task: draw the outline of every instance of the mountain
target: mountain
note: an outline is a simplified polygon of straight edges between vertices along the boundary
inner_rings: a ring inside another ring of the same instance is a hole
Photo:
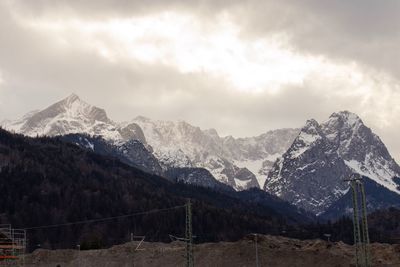
[[[391,156],[380,138],[369,129],[356,114],[345,111],[332,114],[326,122],[320,123],[314,120],[308,120],[302,129],[281,129],[267,132],[258,136],[245,138],[221,137],[215,129],[204,130],[183,121],[178,122],[154,120],[139,116],[127,122],[115,122],[108,118],[104,110],[88,104],[74,94],[43,110],[31,112],[18,121],[7,121],[2,125],[7,129],[30,136],[55,135],[70,136],[65,139],[98,153],[115,157],[128,164],[150,173],[160,175],[170,179],[212,188],[220,188],[220,182],[240,191],[252,188],[262,188],[268,192],[317,215],[330,214],[332,210],[344,212],[340,200],[348,194],[349,185],[342,181],[353,173],[358,173],[382,186],[385,191],[400,195],[400,168]],[[387,192],[387,201],[381,199],[370,205],[371,209],[393,205]]]
[[[164,171],[161,167],[158,161],[151,151],[150,151],[139,141],[134,139],[118,144],[118,142],[113,143],[113,144],[107,141],[100,136],[90,136],[86,134],[68,134],[58,137],[62,140],[72,143],[101,155],[108,156],[116,158],[129,165],[137,168],[151,174],[162,176],[174,182],[178,182],[212,188],[219,190],[233,190],[231,187],[216,180],[209,171],[203,168],[190,167],[176,168],[171,167]]]
[[[358,173],[364,176],[366,180],[371,180],[382,186],[381,195],[383,191],[392,192],[396,195],[400,195],[400,189],[398,179],[400,175],[400,168],[391,156],[380,138],[369,129],[356,114],[346,111],[334,113],[330,116],[329,120],[321,124],[314,120],[308,120],[290,147],[275,163],[269,174],[263,189],[294,204],[318,215],[328,211],[329,207],[333,205],[343,197],[349,194],[349,185],[343,179],[348,178],[351,173]],[[378,206],[370,205],[371,209],[393,204],[391,201],[386,202],[381,198]]]
[[[202,130],[183,121],[176,122],[166,121],[158,121],[140,116],[130,122],[138,125],[142,128],[148,144],[152,146],[155,154],[164,168],[175,167],[198,167],[207,169],[220,181],[233,187],[238,190],[254,187],[258,187],[264,183],[266,175],[277,157],[285,152],[298,133],[298,129],[282,129],[268,132],[259,136],[247,138],[220,137],[215,129]]]
[[[163,172],[177,168],[203,168],[209,171],[218,181],[226,184],[238,190],[242,190],[254,187],[260,187],[264,184],[266,177],[276,158],[284,153],[290,145],[299,131],[298,129],[282,129],[268,132],[259,136],[247,138],[220,137],[215,129],[203,130],[186,122],[157,121],[140,116],[129,122],[118,123],[110,120],[104,110],[88,104],[82,100],[76,95],[72,95],[63,100],[58,102],[43,110],[31,112],[18,120],[4,122],[2,126],[6,129],[29,136],[41,136],[46,135],[51,136],[81,133],[91,136],[100,136],[114,146],[119,147],[126,152],[123,156],[128,156],[137,152],[131,150],[138,149],[138,145],[125,144],[134,140],[140,141],[150,153],[156,157]],[[125,158],[125,162],[129,162],[136,166],[146,166],[149,162],[140,162],[140,157],[136,157],[134,161]],[[153,173],[160,173],[159,170],[150,169],[143,169]],[[120,154],[118,158],[122,159]]]
[[[3,123],[2,127],[8,130],[23,134],[29,136],[49,136],[64,135],[72,133],[84,133],[90,135],[102,136],[106,139],[115,140],[128,140],[135,139],[140,141],[145,144],[146,142],[142,131],[137,125],[129,124],[122,128],[117,126],[117,124],[108,118],[105,110],[88,104],[82,100],[77,95],[73,94],[66,98],[40,111],[34,111],[27,114],[21,119],[14,121],[7,121]]]
[[[178,183],[173,183],[162,177],[152,175],[123,163],[115,158],[98,154],[65,141],[58,137],[48,137],[32,138],[7,132],[0,128],[0,195],[0,224],[9,223],[16,227],[25,228],[87,220],[173,207],[183,205],[189,197],[193,202],[193,228],[199,242],[225,240],[235,240],[251,232],[278,234],[280,228],[308,221],[312,218],[304,214],[295,207],[277,198],[259,190],[257,199],[240,197],[243,192],[229,191],[220,191]],[[164,212],[117,219],[109,222],[93,223],[42,229],[32,229],[28,231],[30,247],[39,244],[53,248],[70,247],[80,243],[98,242],[106,246],[122,242],[128,233],[133,232],[138,235],[146,235],[147,240],[168,241],[168,234],[179,236],[183,235],[185,227],[185,212],[183,207]]]

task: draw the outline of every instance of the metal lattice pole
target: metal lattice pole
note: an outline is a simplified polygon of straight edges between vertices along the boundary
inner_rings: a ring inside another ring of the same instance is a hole
[[[367,214],[366,199],[365,191],[361,176],[357,175],[352,175],[351,179],[347,179],[344,181],[349,181],[351,186],[353,202],[353,216],[354,238],[356,265],[358,267],[370,267],[369,238],[367,218]],[[361,212],[358,202],[361,201]]]
[[[193,243],[192,224],[192,208],[190,199],[189,199],[186,206],[186,232],[185,236],[186,246],[186,266],[188,267],[192,267],[194,266],[193,253]]]
[[[364,261],[366,267],[369,267],[370,265],[369,241],[368,224],[367,219],[367,215],[366,198],[365,191],[363,183],[360,180],[358,184],[359,186],[359,190],[361,195],[362,213],[362,222],[361,226],[363,235],[363,239]]]
[[[361,238],[359,220],[359,211],[358,202],[357,185],[355,180],[352,180],[351,183],[352,194],[353,202],[353,218],[354,238],[355,253],[356,263],[356,267],[360,266],[361,260],[361,253],[360,248]]]
[[[255,236],[255,245],[256,261],[256,267],[259,267],[259,262],[258,247],[258,237],[256,233]]]

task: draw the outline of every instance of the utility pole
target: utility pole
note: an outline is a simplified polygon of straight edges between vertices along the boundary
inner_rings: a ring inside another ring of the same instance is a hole
[[[189,200],[188,198],[186,206],[185,204],[186,216],[186,217],[185,237],[178,237],[170,234],[169,236],[171,240],[172,241],[176,240],[185,242],[185,251],[186,267],[194,267],[193,245],[193,239],[197,236],[193,236],[192,225],[192,205],[190,199]]]
[[[327,239],[328,243],[330,243],[330,240],[331,234],[324,234],[324,235]]]
[[[366,198],[364,185],[361,181],[359,184],[358,182],[359,188],[359,190],[361,194],[362,200],[361,198],[362,208],[362,223],[361,221],[362,227],[362,233],[364,242],[363,245],[365,266],[369,267],[370,265],[371,267],[370,257],[369,244],[370,242],[369,237],[368,226],[367,215]]]
[[[185,233],[186,249],[186,267],[193,267],[194,265],[193,252],[193,241],[192,222],[192,207],[190,199],[188,199],[186,206],[186,229]]]
[[[78,267],[80,267],[80,244],[77,245],[78,251]]]
[[[259,267],[259,262],[258,247],[258,236],[257,234],[253,234],[255,238],[255,249],[256,263],[256,267]]]
[[[354,239],[355,253],[356,267],[370,267],[369,242],[368,225],[367,220],[366,199],[364,186],[362,180],[362,176],[354,174],[348,179],[343,180],[350,182],[350,186],[352,191],[353,217],[353,227]],[[361,203],[361,213],[360,211],[359,200]],[[359,219],[361,214],[361,220]]]

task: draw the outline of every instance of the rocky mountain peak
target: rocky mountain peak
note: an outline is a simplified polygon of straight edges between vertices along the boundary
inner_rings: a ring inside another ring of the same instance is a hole
[[[334,113],[329,117],[328,121],[324,122],[321,126],[322,126],[323,130],[328,138],[333,141],[339,142],[344,139],[348,139],[357,136],[357,132],[360,130],[364,130],[366,127],[360,118],[355,114],[348,111],[341,111],[343,112]]]
[[[331,114],[327,121],[321,124],[314,120],[308,120],[288,150],[274,165],[268,176],[264,189],[308,210],[319,213],[323,211],[346,193],[349,188],[342,181],[347,177],[352,173],[358,173],[374,181],[389,190],[400,193],[394,178],[400,176],[400,168],[390,155],[384,144],[362,121],[356,114],[346,111]]]
[[[341,122],[345,123],[350,126],[354,126],[361,123],[362,124],[363,124],[362,120],[360,118],[357,114],[347,111],[339,111],[341,112],[336,112],[330,115],[332,116],[329,117],[329,121],[333,121],[337,120]]]
[[[210,136],[215,139],[219,139],[220,137],[218,133],[215,129],[211,128],[211,129],[204,130],[204,132]]]
[[[324,140],[325,136],[321,128],[321,127],[317,121],[313,119],[309,119],[311,120],[307,120],[305,125],[300,131],[300,132],[294,141],[291,148],[287,151],[293,156],[291,157],[296,157],[302,154],[311,147],[319,143],[323,138]]]
[[[148,118],[144,116],[139,115],[139,116],[136,117],[132,120],[135,121],[149,122],[152,121]]]
[[[113,129],[113,123],[107,116],[105,110],[91,105],[83,101],[75,94],[71,94],[71,95],[52,105],[42,110],[32,112],[25,116],[20,120],[8,122],[5,126],[6,129],[13,130],[29,136],[44,135],[48,135],[52,136],[57,135],[61,135],[71,133],[86,133],[96,135],[100,135],[104,132],[105,128],[109,129]]]
[[[322,130],[320,125],[316,120],[312,119],[308,120],[307,119],[305,126],[301,129],[300,134],[300,136],[304,136],[303,137],[307,135],[311,137],[313,139],[323,135]]]
[[[67,103],[72,103],[76,101],[81,101],[79,97],[79,96],[74,93],[73,93],[67,97],[61,101]]]
[[[319,128],[320,126],[318,122],[314,119],[308,119],[306,122],[304,127],[302,128],[304,129],[308,129],[308,128],[312,129]]]
[[[64,113],[71,118],[76,118],[93,121],[98,121],[108,123],[112,122],[108,117],[104,109],[99,108],[91,105],[80,99],[78,95],[72,93],[71,95],[57,103],[49,108],[57,109],[60,113]]]

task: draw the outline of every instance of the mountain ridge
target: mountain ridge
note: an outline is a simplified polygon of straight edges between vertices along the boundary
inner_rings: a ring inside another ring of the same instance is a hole
[[[282,129],[270,131],[258,136],[245,138],[221,137],[215,129],[209,129],[203,130],[184,121],[173,122],[152,120],[143,116],[137,116],[130,121],[117,123],[109,119],[104,110],[88,104],[82,100],[77,95],[73,94],[66,98],[42,110],[15,121],[8,121],[2,125],[5,129],[10,130],[30,136],[45,135],[53,136],[79,133],[83,133],[95,136],[99,135],[117,145],[121,145],[131,139],[136,139],[140,141],[156,156],[164,170],[171,168],[180,168],[193,167],[204,168],[210,171],[214,177],[238,190],[242,190],[252,187],[262,187],[267,173],[272,166],[276,158],[286,150],[297,133],[298,129]]]
[[[158,174],[173,174],[174,178],[204,186],[218,185],[211,177],[239,191],[251,188],[261,188],[315,214],[323,214],[331,205],[335,205],[348,192],[349,186],[342,181],[353,173],[358,173],[376,182],[387,190],[400,194],[400,167],[392,157],[380,138],[368,128],[356,114],[346,111],[332,113],[327,120],[320,123],[314,119],[307,120],[304,126],[300,129],[291,128],[272,130],[257,136],[237,138],[228,135],[221,137],[215,129],[202,129],[184,121],[171,121],[153,120],[140,115],[126,122],[114,122],[108,118],[105,110],[89,105],[76,95],[72,95],[40,111],[31,113],[19,120],[6,122],[4,127],[30,136],[43,135],[64,135],[82,133],[92,136],[101,136],[113,146],[109,153],[134,166],[138,166],[148,172]],[[91,145],[86,142],[78,142],[83,148]],[[202,182],[195,178],[195,174],[204,178]],[[131,140],[138,140],[143,146]],[[379,207],[384,207],[382,200]]]

